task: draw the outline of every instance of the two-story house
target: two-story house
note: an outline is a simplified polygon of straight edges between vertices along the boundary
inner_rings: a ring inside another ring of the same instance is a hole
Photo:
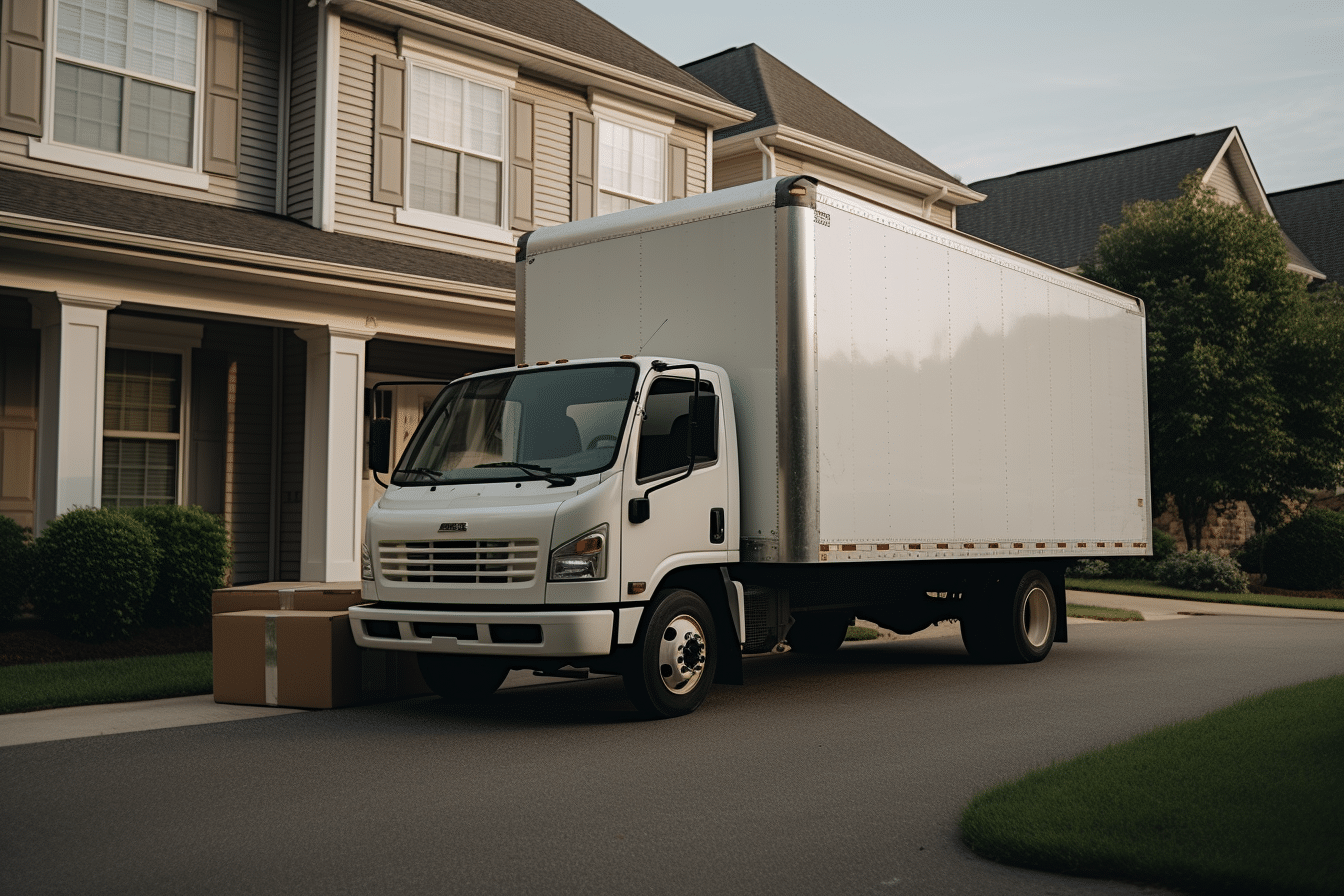
[[[190,502],[222,515],[234,540],[234,582],[356,580],[363,511],[379,494],[362,463],[367,415],[392,413],[404,441],[436,385],[368,389],[385,379],[433,381],[513,361],[513,252],[518,234],[536,227],[704,191],[712,181],[712,133],[752,116],[573,0],[0,0],[0,512],[38,529],[71,507]]]

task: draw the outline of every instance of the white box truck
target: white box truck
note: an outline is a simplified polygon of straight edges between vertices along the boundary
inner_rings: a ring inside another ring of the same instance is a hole
[[[955,618],[971,656],[993,662],[1036,662],[1067,637],[1063,570],[1070,558],[1150,554],[1144,308],[1136,299],[920,218],[873,205],[805,177],[776,179],[539,230],[520,241],[517,265],[517,366],[458,378],[438,396],[391,474],[389,489],[368,514],[363,569],[365,606],[350,609],[354,637],[362,646],[416,652],[430,687],[447,698],[468,699],[493,692],[511,668],[582,677],[590,671],[621,674],[633,703],[650,716],[672,716],[694,710],[713,681],[741,683],[741,656],[786,642],[797,651],[834,651],[857,615],[905,634]],[[387,472],[386,447],[374,446],[374,468]]]

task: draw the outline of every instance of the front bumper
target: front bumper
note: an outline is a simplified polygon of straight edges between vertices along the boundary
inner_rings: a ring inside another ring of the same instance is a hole
[[[354,639],[359,646],[378,649],[488,656],[555,657],[603,656],[610,655],[618,610],[610,609],[511,611],[426,609],[374,606],[351,607],[350,621]]]

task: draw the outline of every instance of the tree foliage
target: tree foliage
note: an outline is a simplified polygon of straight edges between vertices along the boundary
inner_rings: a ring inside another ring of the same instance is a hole
[[[1094,261],[1083,267],[1083,275],[1142,298],[1147,305],[1150,433],[1153,490],[1156,495],[1173,494],[1180,509],[1189,545],[1199,549],[1208,512],[1244,500],[1260,522],[1272,525],[1283,519],[1285,499],[1303,497],[1304,490],[1334,485],[1344,469],[1344,307],[1335,291],[1308,293],[1306,278],[1288,270],[1288,254],[1277,224],[1271,217],[1221,202],[1213,189],[1201,185],[1199,171],[1183,180],[1180,197],[1169,201],[1141,201],[1126,207],[1121,225],[1103,228]]]

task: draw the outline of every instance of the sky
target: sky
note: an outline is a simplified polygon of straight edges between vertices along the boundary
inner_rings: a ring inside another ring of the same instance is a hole
[[[678,65],[754,42],[939,167],[968,182],[1236,125],[1268,193],[1344,178],[1344,0],[1184,0],[1117,2],[1021,0],[1017,2],[935,2],[679,0],[673,5],[635,0],[581,0],[585,5]]]

